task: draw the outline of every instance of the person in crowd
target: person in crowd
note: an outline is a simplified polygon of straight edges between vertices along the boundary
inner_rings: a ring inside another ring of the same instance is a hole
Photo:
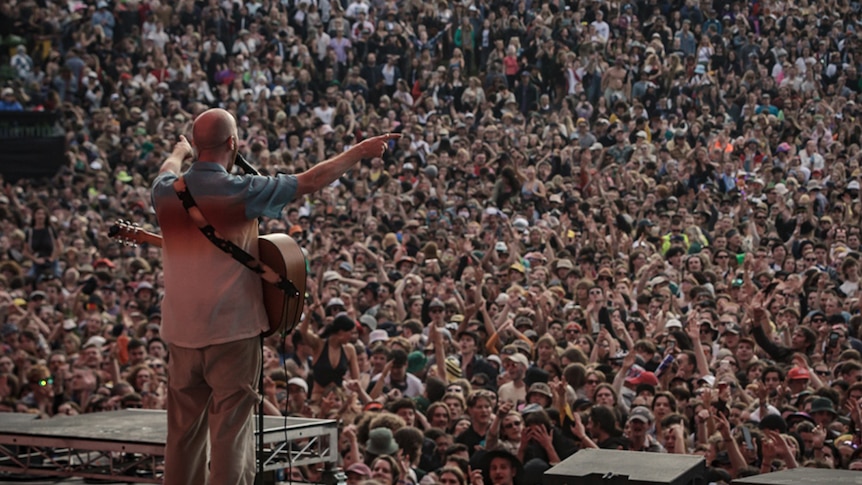
[[[122,2],[104,0],[89,8],[54,9],[0,8],[5,75],[0,82],[0,111],[12,119],[50,120],[64,149],[55,173],[18,173],[32,164],[0,163],[0,411],[33,413],[43,419],[135,407],[169,411],[169,450],[190,444],[190,454],[167,453],[165,483],[204,483],[209,462],[211,479],[244,484],[254,471],[249,419],[259,398],[267,414],[342,419],[340,464],[351,483],[520,483],[585,447],[705,455],[710,468],[730,480],[754,473],[805,466],[861,470],[862,293],[858,283],[862,258],[862,49],[852,1],[784,6],[685,3],[677,12],[645,11],[638,3],[490,6],[437,3],[395,9],[353,0],[346,9],[330,3],[165,4],[142,16]],[[264,337],[265,363],[259,350],[265,322],[258,278],[221,253],[192,226],[172,186],[180,175],[218,232],[254,253],[257,234],[285,233],[304,250],[309,274],[302,320],[286,334]],[[164,237],[164,246],[112,242],[117,218]],[[233,163],[240,154],[263,174],[247,176]],[[294,468],[290,477],[317,480],[318,470]],[[206,451],[207,430],[229,435]],[[205,411],[211,396],[224,413]],[[205,367],[217,351],[229,356]]]

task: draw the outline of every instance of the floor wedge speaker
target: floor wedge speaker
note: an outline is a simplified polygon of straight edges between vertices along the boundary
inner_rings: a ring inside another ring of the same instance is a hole
[[[705,485],[706,463],[702,457],[689,455],[592,449],[585,449],[576,453],[552,468],[546,471],[544,477],[544,485]]]
[[[821,485],[825,484],[838,485],[862,485],[862,475],[859,471],[841,470],[833,470],[818,468],[798,468],[758,475],[738,479],[733,481],[733,485]]]

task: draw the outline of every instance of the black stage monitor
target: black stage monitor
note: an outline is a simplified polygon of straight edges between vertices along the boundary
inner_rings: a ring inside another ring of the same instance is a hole
[[[706,465],[705,460],[699,456],[658,453],[589,449],[585,449],[576,453],[544,473],[544,485],[705,485]]]
[[[819,468],[798,468],[737,479],[733,481],[734,485],[817,485],[823,484],[844,485],[862,485],[862,472],[846,470],[834,470]]]

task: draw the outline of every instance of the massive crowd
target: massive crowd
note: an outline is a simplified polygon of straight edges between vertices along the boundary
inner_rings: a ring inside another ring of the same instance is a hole
[[[164,408],[167,353],[159,334],[163,285],[158,247],[127,246],[107,235],[118,217],[157,233],[148,189],[159,166],[198,112],[220,106],[237,115],[244,156],[264,174],[297,173],[373,134],[402,133],[382,158],[366,160],[330,187],[291,205],[280,218],[261,220],[261,233],[285,232],[297,239],[308,254],[309,288],[303,321],[290,335],[266,339],[263,396],[269,414],[340,418],[340,460],[352,483],[536,484],[544,471],[583,447],[703,455],[713,482],[795,467],[862,469],[862,353],[860,299],[862,92],[859,3],[843,0],[726,2],[464,1],[146,1],[50,2],[22,0],[0,4],[0,32],[5,44],[1,109],[61,112],[68,157],[55,179],[4,183],[0,203],[0,298],[2,302],[0,410],[50,417],[125,408]],[[303,466],[289,471],[294,481],[319,481],[321,469]]]

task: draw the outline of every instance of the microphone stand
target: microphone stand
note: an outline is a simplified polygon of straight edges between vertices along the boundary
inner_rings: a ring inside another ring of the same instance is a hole
[[[263,431],[264,429],[264,406],[262,399],[258,406],[257,413],[257,434],[256,471],[254,484],[261,485],[265,483],[263,461],[265,444]],[[260,175],[259,171],[254,168],[240,153],[237,153],[234,163],[247,174],[256,175]],[[263,369],[261,366],[259,377],[259,387],[258,392],[263,392],[264,382],[264,376]],[[261,344],[261,356],[263,352],[264,338],[261,334],[260,346]]]

